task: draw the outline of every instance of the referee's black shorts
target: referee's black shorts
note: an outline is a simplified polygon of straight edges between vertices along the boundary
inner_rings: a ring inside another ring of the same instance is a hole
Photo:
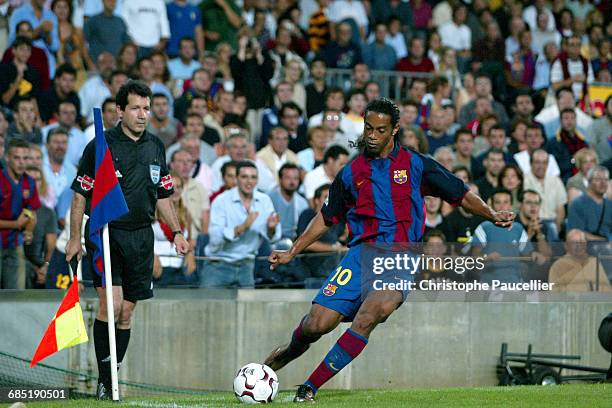
[[[113,286],[122,286],[124,299],[132,302],[153,298],[152,279],[154,256],[154,238],[152,228],[149,226],[144,228],[135,230],[125,230],[113,228],[109,228],[110,249],[112,272],[112,280]],[[101,277],[94,273],[93,282],[95,287],[102,287]]]

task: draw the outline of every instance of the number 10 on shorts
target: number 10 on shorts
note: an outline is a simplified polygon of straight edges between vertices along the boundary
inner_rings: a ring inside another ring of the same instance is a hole
[[[352,277],[352,272],[351,270],[347,268],[343,269],[341,265],[337,269],[330,282],[334,282],[335,281],[338,285],[343,286],[347,284],[350,280]]]

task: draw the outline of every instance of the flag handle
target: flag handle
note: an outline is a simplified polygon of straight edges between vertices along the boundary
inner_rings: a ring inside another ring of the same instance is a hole
[[[103,247],[104,265],[105,285],[107,305],[108,330],[111,362],[110,360],[112,399],[114,402],[119,400],[118,378],[115,328],[114,303],[113,296],[112,276],[111,265],[108,225],[108,224],[103,227]]]

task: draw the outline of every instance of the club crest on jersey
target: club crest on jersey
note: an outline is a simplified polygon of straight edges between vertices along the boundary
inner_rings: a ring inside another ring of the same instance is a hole
[[[171,175],[167,175],[161,178],[161,187],[162,187],[167,190],[171,190],[173,187],[173,179]]]
[[[77,181],[79,182],[81,187],[83,191],[88,191],[92,189],[94,185],[94,179],[86,175],[82,175],[84,176],[79,176],[77,177]]]
[[[160,180],[160,166],[158,165],[150,165],[150,175],[151,179],[154,184],[158,184]]]
[[[333,296],[335,293],[336,292],[337,286],[330,283],[328,283],[326,287],[323,290],[324,295],[329,296]]]
[[[403,184],[407,182],[408,181],[407,170],[394,170],[393,177],[394,182],[398,184]]]

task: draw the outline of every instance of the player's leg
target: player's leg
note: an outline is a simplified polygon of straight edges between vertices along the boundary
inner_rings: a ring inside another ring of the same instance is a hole
[[[377,324],[384,321],[402,303],[402,293],[393,291],[376,291],[368,294],[366,298],[359,308],[350,328],[345,331],[330,351],[304,384],[299,388],[294,402],[312,401],[319,388],[345,367],[361,353],[367,344],[369,336]]]
[[[276,371],[282,368],[287,364],[300,356],[307,351],[311,344],[317,341],[324,335],[335,329],[342,320],[344,316],[336,311],[317,304],[313,304],[308,315],[304,316],[292,334],[291,341],[285,346],[275,348],[266,359],[264,363]]]
[[[110,359],[110,349],[108,333],[108,315],[106,289],[101,287],[96,287],[99,299],[98,313],[94,322],[93,332],[94,338],[94,344],[99,373],[98,398],[107,398],[106,392],[111,388]],[[113,307],[115,322],[119,317],[123,300],[123,292],[121,286],[113,286]]]

